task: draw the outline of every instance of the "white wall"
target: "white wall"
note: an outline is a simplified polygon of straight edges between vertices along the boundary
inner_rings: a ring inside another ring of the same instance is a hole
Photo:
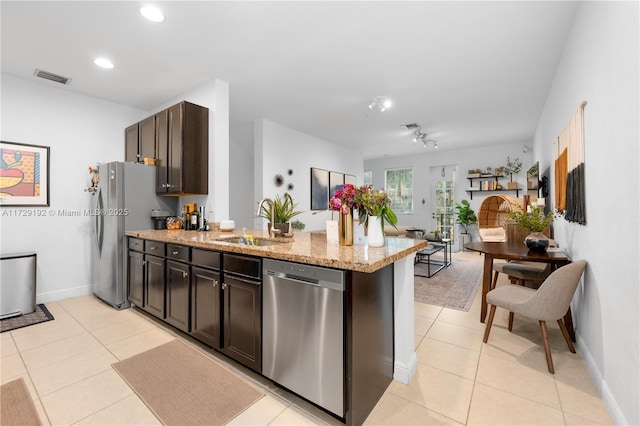
[[[640,342],[638,329],[640,305],[639,284],[639,228],[637,214],[639,208],[638,139],[639,133],[639,2],[581,2],[559,66],[536,131],[533,148],[543,167],[549,167],[554,161],[553,142],[584,99],[588,102],[585,112],[586,227],[560,221],[555,224],[556,238],[574,259],[587,259],[588,265],[583,282],[574,300],[573,310],[578,344],[615,424],[640,424]]]
[[[254,198],[254,149],[253,139],[252,137],[247,140],[240,140],[230,139],[229,152],[229,185],[230,189],[229,198],[229,218],[234,219],[239,230],[243,227],[251,228],[255,227],[254,220],[256,205]]]
[[[475,193],[472,201],[466,190],[471,186],[467,177],[469,169],[484,169],[488,167],[496,168],[505,164],[508,155],[511,159],[518,158],[523,162],[523,171],[518,175],[513,177],[520,188],[526,188],[526,170],[532,165],[532,155],[529,149],[527,153],[523,153],[525,142],[451,151],[429,149],[417,155],[369,160],[365,161],[364,169],[372,172],[373,185],[377,188],[384,189],[385,181],[385,171],[389,169],[406,168],[413,168],[414,206],[413,214],[404,214],[398,215],[398,224],[412,226],[429,231],[435,229],[432,218],[433,208],[433,189],[435,179],[440,179],[440,171],[445,167],[446,175],[450,176],[451,170],[455,170],[454,174],[455,202],[465,199],[469,200],[472,208],[477,214],[481,203],[488,196],[494,194],[502,194],[516,196],[515,192],[494,193],[490,192],[480,194]],[[476,226],[470,226],[469,230],[474,240],[478,240],[477,230]],[[510,179],[506,178],[500,181],[505,188]],[[456,230],[456,240],[460,229]],[[520,197],[525,192],[521,190]],[[527,145],[532,146],[529,141]]]
[[[50,146],[50,208],[25,208],[20,211],[45,213],[44,217],[19,217],[11,216],[18,208],[4,207],[0,209],[1,249],[3,253],[30,251],[37,251],[37,304],[91,292],[91,234],[90,217],[70,217],[59,214],[59,210],[80,211],[91,208],[92,194],[83,191],[89,184],[88,166],[94,166],[99,162],[120,161],[124,160],[124,128],[148,115],[143,111],[77,94],[49,83],[37,83],[3,74],[1,84],[1,118],[0,139],[8,141]]]
[[[363,157],[360,153],[275,123],[262,118],[254,123],[255,163],[254,168],[255,172],[254,181],[255,186],[254,201],[254,214],[259,200],[264,197],[273,197],[277,194],[282,196],[285,192],[289,192],[298,205],[297,209],[305,212],[295,218],[306,224],[305,231],[324,230],[326,221],[332,217],[330,211],[322,211],[315,215],[310,210],[310,169],[314,167],[354,175],[358,184],[362,184],[363,164]],[[274,183],[274,178],[278,173],[286,179],[284,185],[278,188]],[[267,225],[265,220],[257,219],[254,226],[259,229]],[[286,191],[289,183],[295,185],[292,191]],[[292,175],[288,175],[288,170],[292,170]]]

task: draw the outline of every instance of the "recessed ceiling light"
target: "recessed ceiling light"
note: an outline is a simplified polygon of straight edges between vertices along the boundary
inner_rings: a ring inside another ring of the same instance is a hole
[[[104,58],[98,58],[96,59],[95,59],[94,63],[100,67],[107,69],[111,69],[115,67],[114,66],[112,62],[108,59]]]
[[[161,10],[153,6],[145,6],[140,9],[140,13],[147,19],[153,22],[164,22],[165,17]]]

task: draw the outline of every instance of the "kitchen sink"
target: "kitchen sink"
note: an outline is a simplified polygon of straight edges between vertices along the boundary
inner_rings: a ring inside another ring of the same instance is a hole
[[[274,245],[287,244],[283,241],[277,241],[273,240],[253,238],[253,246],[270,246]],[[232,243],[236,244],[251,245],[245,238],[239,237],[232,237],[228,238],[220,239],[217,241]]]

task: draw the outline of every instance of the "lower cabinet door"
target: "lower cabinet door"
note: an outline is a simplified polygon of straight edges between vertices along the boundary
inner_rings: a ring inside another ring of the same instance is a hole
[[[145,277],[144,300],[143,309],[153,315],[161,319],[165,319],[165,259],[155,256],[145,255]]]
[[[221,278],[220,273],[207,269],[196,267],[192,267],[191,276],[191,335],[195,338],[211,347],[219,350],[221,346]]]
[[[166,283],[167,287],[166,292],[166,321],[170,324],[183,331],[189,334],[190,330],[190,266],[186,264],[174,261],[168,260],[167,264]]]
[[[260,282],[245,280],[225,275],[223,281],[224,307],[223,311],[224,323],[224,343],[221,351],[248,367],[260,372],[261,368],[261,319],[262,315],[261,304],[261,286]]]
[[[143,307],[144,283],[144,257],[143,253],[132,251],[128,251],[128,300],[138,307]]]

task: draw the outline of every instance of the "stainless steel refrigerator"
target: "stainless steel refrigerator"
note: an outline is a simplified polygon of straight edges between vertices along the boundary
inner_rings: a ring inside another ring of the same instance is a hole
[[[160,197],[155,194],[156,180],[156,167],[134,163],[111,162],[99,165],[99,183],[94,198],[91,216],[95,245],[93,270],[94,274],[93,291],[96,296],[117,309],[122,309],[130,306],[127,296],[127,241],[124,231],[135,230],[153,229],[151,210],[156,209],[165,210],[175,214],[178,201],[172,197]]]

